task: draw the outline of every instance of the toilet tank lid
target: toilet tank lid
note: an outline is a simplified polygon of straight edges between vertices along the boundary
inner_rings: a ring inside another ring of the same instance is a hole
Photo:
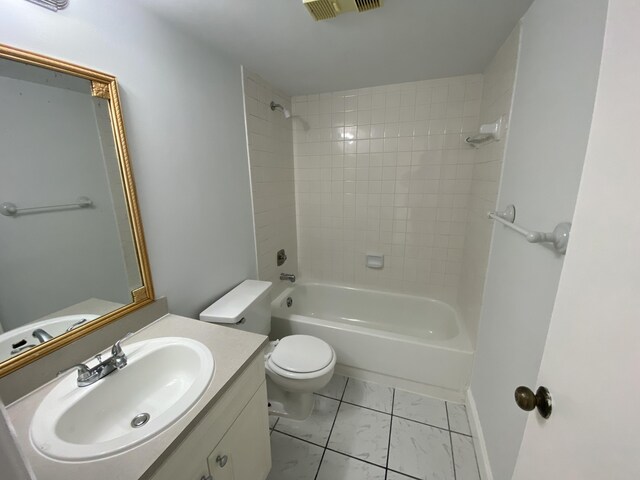
[[[206,309],[199,316],[200,320],[215,323],[236,323],[241,320],[243,314],[249,306],[267,294],[272,284],[271,282],[254,280],[245,280]]]

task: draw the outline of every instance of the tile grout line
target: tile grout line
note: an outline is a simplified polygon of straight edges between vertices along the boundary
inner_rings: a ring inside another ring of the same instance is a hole
[[[398,418],[435,428],[445,431],[450,431],[457,434],[472,438],[472,435],[454,430],[451,429],[449,420],[448,415],[448,410],[446,406],[445,407],[447,410],[447,421],[448,427],[444,427],[414,419],[372,408],[348,401],[342,400],[342,404],[343,403],[387,415],[392,415]],[[328,399],[339,400],[325,395],[317,394],[318,395]],[[443,403],[448,403],[444,400],[442,400]],[[394,390],[394,396],[395,394],[395,388]]]
[[[426,422],[403,416],[393,413],[393,416],[424,425],[430,426],[436,428],[447,431],[451,430],[453,432],[466,436],[471,437],[471,435],[456,431],[450,429],[450,427],[443,427],[433,424]],[[387,415],[392,415],[392,413],[370,407],[365,406],[355,403],[344,400],[343,399],[342,403],[358,407]],[[335,398],[323,395],[317,394],[323,397],[336,400]],[[443,404],[447,401],[442,400]],[[447,422],[449,426],[448,417]]]
[[[291,434],[275,430],[272,430],[278,433],[294,439],[329,451],[367,464],[376,467],[384,469],[381,465],[363,459],[341,451],[328,447],[324,447],[318,444]],[[385,468],[387,470],[407,477],[416,480],[422,480],[417,477],[410,475],[405,472],[400,472],[396,470],[389,468]],[[457,432],[448,432],[452,434]]]
[[[385,469],[385,480],[387,480],[389,464],[391,438],[393,425],[393,417],[395,398],[395,389],[393,387],[392,392],[391,415],[389,429],[389,434],[387,454]]]
[[[344,456],[357,461],[360,462],[385,470],[385,467],[367,460],[339,451],[329,447],[325,449],[330,452],[335,453],[339,455]]]
[[[424,480],[417,477],[415,477],[404,472],[400,472],[393,469],[389,469],[387,470],[413,480]]]
[[[295,435],[288,433],[276,430],[273,430],[277,433],[300,441],[320,448],[325,449],[326,448],[319,444],[303,438],[297,437]]]
[[[461,432],[455,432],[451,431],[451,434],[456,433],[460,435],[464,435],[470,438],[472,444],[477,471],[478,475],[478,479],[480,480],[482,477],[480,473],[480,469],[479,465],[478,456],[477,451],[476,453],[475,443],[473,440],[473,436],[460,433]],[[468,415],[465,405],[464,410],[465,414],[465,418],[467,422],[467,425],[470,427]],[[455,468],[455,463],[454,465],[454,470]],[[453,455],[453,451],[452,449],[452,453]]]
[[[447,410],[447,417],[449,424],[449,429],[452,433],[456,433],[467,437],[473,438],[473,435],[470,433],[465,433],[460,431],[454,430],[453,429],[450,424],[449,418],[448,407],[449,403],[452,403],[453,405],[462,406],[464,409],[464,417],[466,421],[466,423],[468,427],[470,426],[467,411],[466,413],[466,408],[464,405],[446,401],[445,402]]]
[[[386,415],[391,415],[391,413],[386,411],[380,410],[370,407],[365,406],[355,403],[344,400],[342,402],[350,405],[355,406],[369,410],[379,413],[382,413]]]
[[[339,401],[338,407],[335,414],[331,428],[324,447],[322,454],[314,480],[317,480],[322,463],[324,459],[325,454],[327,450],[328,446],[337,418],[347,386],[349,381],[349,377],[345,377],[346,379],[345,385],[344,385],[342,394]]]
[[[447,416],[447,420],[449,428],[449,434],[451,450],[451,454],[452,466],[454,478],[454,480],[457,480],[457,475],[456,471],[454,454],[452,438],[452,433],[450,428],[450,424],[448,406],[447,402],[445,400],[445,407]]]
[[[470,435],[462,434],[461,433],[450,430],[449,428],[441,427],[431,424],[423,422],[409,418],[394,414],[393,416],[404,420],[433,428],[434,428],[447,432],[451,431],[468,437],[472,437]]]
[[[481,478],[478,457],[475,447],[475,443],[473,441],[473,435],[468,435],[458,432],[451,430],[449,418],[448,405],[449,402],[444,402],[447,410],[447,417],[449,424],[449,429],[452,452],[452,456],[454,471],[454,480],[456,480],[457,475],[455,465],[455,460],[454,455],[452,438],[454,433],[470,438],[472,441],[474,456],[479,479]],[[468,415],[466,411],[466,406],[465,409],[465,418],[468,425],[469,423]]]
[[[453,470],[454,476],[454,480],[457,480],[457,474],[456,470],[454,454],[453,447],[452,437],[452,433],[453,432],[449,431],[450,442],[451,448],[451,457]]]

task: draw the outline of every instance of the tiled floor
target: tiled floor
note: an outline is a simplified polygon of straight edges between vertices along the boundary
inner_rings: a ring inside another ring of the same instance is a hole
[[[360,380],[335,375],[329,385],[316,395],[316,406],[311,416],[303,422],[273,417],[270,420],[273,467],[267,480],[408,480],[412,479],[447,480],[480,480],[476,457],[464,406]]]

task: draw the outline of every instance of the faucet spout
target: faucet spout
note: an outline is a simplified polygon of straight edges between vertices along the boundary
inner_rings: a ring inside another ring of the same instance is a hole
[[[37,339],[40,343],[43,343],[52,339],[53,338],[49,333],[44,330],[40,328],[37,329],[36,329],[32,332],[32,336]]]
[[[293,283],[296,281],[296,276],[293,274],[281,273],[280,276],[280,280],[287,280]]]
[[[111,356],[105,360],[101,360],[103,355],[99,354],[95,357],[98,362],[94,367],[90,367],[85,364],[79,364],[62,371],[57,374],[60,375],[70,370],[77,369],[78,373],[77,380],[78,387],[84,387],[92,384],[105,377],[115,371],[124,368],[127,364],[127,357],[122,349],[121,344],[128,336],[133,335],[130,333],[116,342],[111,349]]]

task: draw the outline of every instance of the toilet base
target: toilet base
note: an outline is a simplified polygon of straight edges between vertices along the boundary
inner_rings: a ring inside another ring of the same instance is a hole
[[[267,376],[267,394],[269,405],[269,415],[273,415],[298,420],[303,420],[309,417],[313,410],[315,403],[315,397],[313,392],[289,392],[282,389]]]

